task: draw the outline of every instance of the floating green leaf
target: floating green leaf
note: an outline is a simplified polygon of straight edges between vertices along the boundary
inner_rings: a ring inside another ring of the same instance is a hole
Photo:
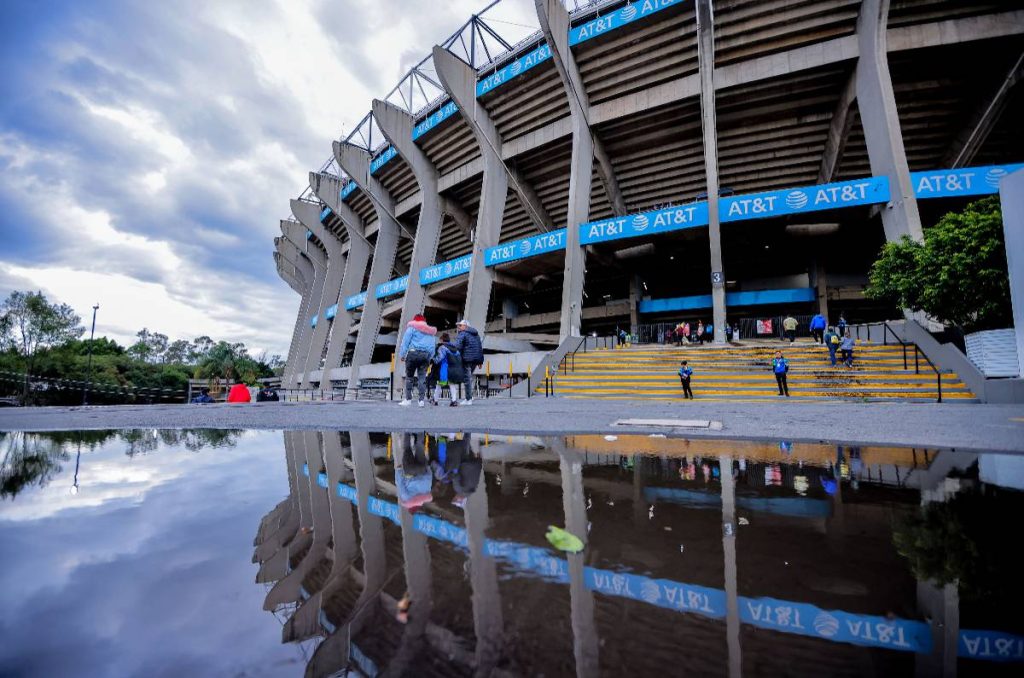
[[[577,553],[583,550],[584,545],[580,538],[565,530],[555,526],[549,526],[546,537],[551,544],[556,548],[560,550],[572,553]]]

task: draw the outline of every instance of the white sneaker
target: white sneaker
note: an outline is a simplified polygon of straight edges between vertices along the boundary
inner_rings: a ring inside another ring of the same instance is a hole
[[[420,400],[417,405],[421,408],[425,407],[425,402],[424,400]]]
[[[461,400],[459,404],[463,406],[470,406],[473,404],[473,400],[469,399],[467,400]]]
[[[398,404],[401,406],[406,407],[410,405],[412,401],[408,399],[404,399]]]

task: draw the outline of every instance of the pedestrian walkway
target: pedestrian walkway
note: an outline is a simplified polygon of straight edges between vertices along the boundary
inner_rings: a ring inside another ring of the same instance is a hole
[[[832,399],[880,401],[935,401],[938,397],[937,375],[921,355],[915,372],[914,348],[907,347],[907,366],[904,370],[904,350],[901,346],[860,342],[855,352],[854,367],[830,366],[827,348],[808,340],[793,343],[774,341],[719,345],[672,347],[655,345],[580,352],[565,362],[555,378],[556,396],[584,398],[682,399],[682,391],[677,373],[680,361],[685,360],[694,371],[692,386],[696,398],[713,398],[733,400],[777,400],[779,396],[770,365],[775,352],[782,350],[790,365],[788,382],[792,400],[813,400]],[[977,403],[976,398],[954,373],[942,373],[942,399]],[[542,383],[537,391],[544,393]]]

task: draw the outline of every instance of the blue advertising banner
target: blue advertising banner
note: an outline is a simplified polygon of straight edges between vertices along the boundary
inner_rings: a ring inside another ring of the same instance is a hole
[[[560,250],[564,250],[566,245],[566,230],[564,228],[542,234],[501,244],[485,250],[485,265],[489,267],[499,264]]]
[[[311,317],[310,322],[310,326],[314,328],[316,327],[317,323],[318,320],[317,315],[315,315]]]
[[[375,173],[385,164],[399,154],[393,146],[389,145],[384,151],[374,158],[372,160],[370,164],[370,173],[371,175]]]
[[[324,313],[324,317],[329,320],[335,318],[337,313],[338,308],[338,304],[334,304],[326,309]]]
[[[421,122],[414,127],[412,131],[412,139],[415,140],[431,130],[448,118],[458,112],[458,108],[454,101],[449,101],[432,113]]]
[[[469,273],[472,260],[472,255],[465,255],[455,259],[440,263],[420,270],[419,279],[421,285],[426,285],[434,283],[461,275]]]
[[[587,244],[673,231],[708,225],[707,203],[702,201],[684,205],[671,207],[603,221],[580,224],[580,244]]]
[[[339,198],[342,202],[358,188],[356,182],[350,180],[349,182],[342,187],[339,191]]]
[[[545,43],[525,55],[511,62],[487,77],[477,82],[476,87],[476,96],[480,97],[488,92],[545,61],[551,57],[550,47]]]
[[[741,622],[776,631],[825,639],[831,641],[896,650],[924,653],[931,652],[932,638],[930,626],[923,622],[877,616],[854,614],[835,610],[827,611],[810,604],[797,603],[768,598],[750,598],[739,596]]]
[[[638,0],[611,13],[570,29],[569,34],[569,45],[573,46],[619,28],[626,24],[683,2],[683,0]]]
[[[609,595],[623,597],[682,612],[696,613],[713,618],[723,618],[726,614],[726,596],[724,591],[662,579],[652,579],[647,577],[586,567],[584,571],[584,581],[588,589]]]
[[[966,196],[993,194],[998,192],[999,182],[1002,178],[1016,171],[1024,169],[1024,164],[1010,164],[969,168],[912,172],[911,178],[916,197],[925,199],[930,198]]]
[[[346,298],[345,303],[346,310],[352,310],[365,305],[367,297],[367,291],[363,291],[359,293]]]
[[[370,496],[368,502],[368,509],[371,514],[386,518],[396,524],[400,524],[399,508],[397,504],[388,502],[376,497]]]
[[[399,294],[405,291],[408,286],[409,276],[406,275],[380,284],[375,288],[375,297],[378,299]]]
[[[492,540],[485,540],[484,551],[486,555],[502,561],[522,571],[529,572],[539,575],[545,580],[564,584],[569,582],[568,564],[565,559],[552,555],[547,549],[508,542]]]
[[[1019,662],[1024,661],[1024,637],[1002,632],[987,630],[969,630],[961,629],[959,633],[958,648],[958,656],[968,658],[1004,662]]]
[[[320,215],[320,222],[322,223],[326,218],[328,216],[332,213],[329,207],[324,207]]]
[[[309,240],[313,237],[313,235],[312,231],[308,230],[306,232],[306,239]]]
[[[308,477],[309,475],[309,468],[307,463],[304,463],[302,468],[304,476]]]
[[[441,519],[422,514],[416,514],[413,518],[413,528],[419,532],[429,537],[450,543],[461,548],[468,548],[468,534],[466,530]]]
[[[889,202],[890,195],[887,177],[871,177],[850,181],[722,198],[719,202],[720,217],[721,223],[835,209],[854,206]]]
[[[340,482],[338,483],[337,492],[338,496],[347,500],[354,504],[358,504],[358,496],[357,489],[354,487]]]
[[[328,477],[326,473],[320,472],[317,476],[317,485],[323,488],[328,488]]]

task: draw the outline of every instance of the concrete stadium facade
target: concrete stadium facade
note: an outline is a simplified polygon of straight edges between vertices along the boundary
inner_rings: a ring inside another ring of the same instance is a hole
[[[862,297],[868,270],[883,242],[921,235],[942,214],[999,189],[999,180],[1024,161],[1024,90],[1018,85],[1024,60],[1024,0],[977,2],[966,0],[648,0],[594,2],[568,11],[562,0],[535,0],[540,31],[496,56],[470,53],[465,44],[489,28],[485,12],[440,46],[393,91],[407,96],[377,99],[358,130],[333,144],[331,161],[309,175],[310,189],[293,202],[274,251],[279,273],[301,297],[284,379],[285,387],[323,387],[384,377],[400,330],[419,311],[444,328],[462,316],[485,333],[485,349],[524,358],[516,370],[542,369],[543,355],[581,335],[672,319],[713,321],[717,341],[724,341],[724,322],[783,313],[845,312],[857,319],[877,319],[894,312]],[[438,95],[413,111],[413,89],[422,83],[429,62]]]

